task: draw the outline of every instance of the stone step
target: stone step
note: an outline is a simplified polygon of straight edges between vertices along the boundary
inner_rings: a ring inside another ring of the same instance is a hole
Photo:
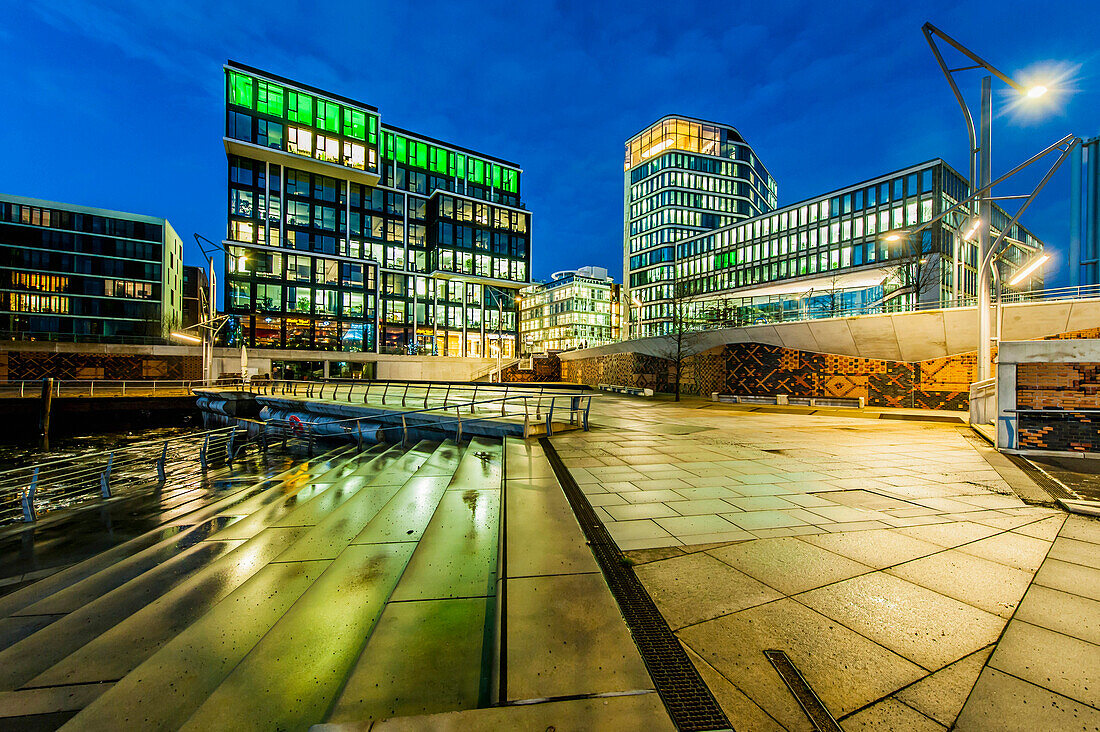
[[[495,594],[501,451],[499,442],[476,438],[468,445],[446,487],[437,482],[406,486],[409,491],[427,490],[441,497],[405,571],[330,714],[329,720],[366,722],[387,717],[476,707],[488,703],[496,603]],[[371,538],[386,540],[400,539],[400,528],[388,535],[375,532]]]

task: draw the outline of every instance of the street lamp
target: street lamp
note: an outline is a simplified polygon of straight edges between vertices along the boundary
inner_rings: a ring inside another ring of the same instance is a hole
[[[1041,98],[1048,90],[1043,84],[1027,88],[1015,81],[970,50],[931,24],[926,22],[921,29],[964,115],[970,142],[970,191],[986,190],[977,200],[979,259],[983,262],[978,271],[979,340],[977,377],[979,381],[989,379],[991,368],[990,311],[991,299],[991,278],[988,261],[993,248],[990,243],[990,226],[992,219],[992,197],[987,189],[991,189],[991,130],[992,108],[991,80],[994,75],[1028,99]],[[983,76],[980,124],[981,139],[978,145],[973,117],[952,75],[969,69],[984,69],[992,75]],[[933,37],[940,38],[972,61],[973,65],[949,69]],[[958,268],[958,256],[954,265]]]

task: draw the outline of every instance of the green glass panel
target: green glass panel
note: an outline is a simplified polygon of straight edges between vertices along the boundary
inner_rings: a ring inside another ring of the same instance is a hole
[[[246,75],[235,72],[230,72],[229,75],[230,86],[229,91],[229,100],[232,104],[253,109],[253,81],[251,77]]]
[[[257,110],[262,113],[281,118],[283,116],[284,102],[284,90],[282,86],[261,80],[258,85]]]
[[[316,126],[320,129],[334,133],[338,131],[339,127],[339,106],[324,100],[317,99]]]
[[[345,107],[343,121],[343,135],[361,140],[365,140],[366,132],[365,126],[366,120],[366,115],[360,111]]]
[[[298,92],[290,91],[288,97],[288,116],[291,121],[302,123],[309,125],[313,124],[313,101],[311,96]]]
[[[406,162],[406,139],[401,136],[395,136],[396,150],[395,159],[402,163]]]

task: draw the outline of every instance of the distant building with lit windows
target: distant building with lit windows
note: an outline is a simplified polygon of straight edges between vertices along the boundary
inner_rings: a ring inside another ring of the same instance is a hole
[[[630,308],[631,335],[635,337],[665,333],[671,294],[667,286],[678,258],[676,241],[771,211],[777,204],[777,184],[759,158],[734,127],[670,114],[630,138],[625,144],[623,263],[624,303],[637,304]]]
[[[602,267],[584,267],[577,270],[554,273],[550,282],[533,284],[520,292],[520,321],[521,353],[543,353],[604,345],[620,340],[620,288]]]
[[[159,343],[165,341],[170,330],[180,324],[182,315],[182,242],[166,219],[10,195],[0,195],[0,337],[7,340],[27,340],[126,343]]]
[[[516,164],[385,124],[375,107],[230,61],[224,68],[226,109],[225,148],[228,162],[227,271],[223,279],[226,311],[234,316],[229,343],[239,340],[250,347],[480,357],[513,356],[519,332],[515,296],[529,281],[531,216],[520,200],[520,168]]]
[[[682,238],[675,243],[678,269],[659,285],[671,290],[674,281],[680,284],[685,312],[693,324],[738,325],[973,303],[977,290],[978,244],[969,234],[974,221],[963,211],[952,212],[914,237],[903,234],[931,221],[970,195],[966,180],[939,158],[846,187],[711,231]],[[1041,267],[1021,282],[1011,283],[1014,274],[1042,253],[1043,243],[1018,223],[1006,235],[1006,245],[997,259],[1004,296],[1044,287]],[[1011,217],[994,204],[991,236],[996,239]],[[647,318],[662,316],[652,311]]]

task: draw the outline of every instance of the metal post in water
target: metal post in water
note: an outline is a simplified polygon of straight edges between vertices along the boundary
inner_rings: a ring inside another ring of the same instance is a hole
[[[53,378],[43,378],[42,383],[40,425],[40,436],[41,448],[45,451],[49,451],[49,432],[53,393]]]
[[[110,482],[110,476],[113,463],[113,452],[109,454],[108,462],[106,468],[100,477],[101,491],[101,496],[106,499],[111,497]]]
[[[24,493],[22,497],[22,509],[25,522],[35,522],[37,515],[34,505],[34,499],[36,492],[39,473],[39,468],[35,467],[29,488]]]

